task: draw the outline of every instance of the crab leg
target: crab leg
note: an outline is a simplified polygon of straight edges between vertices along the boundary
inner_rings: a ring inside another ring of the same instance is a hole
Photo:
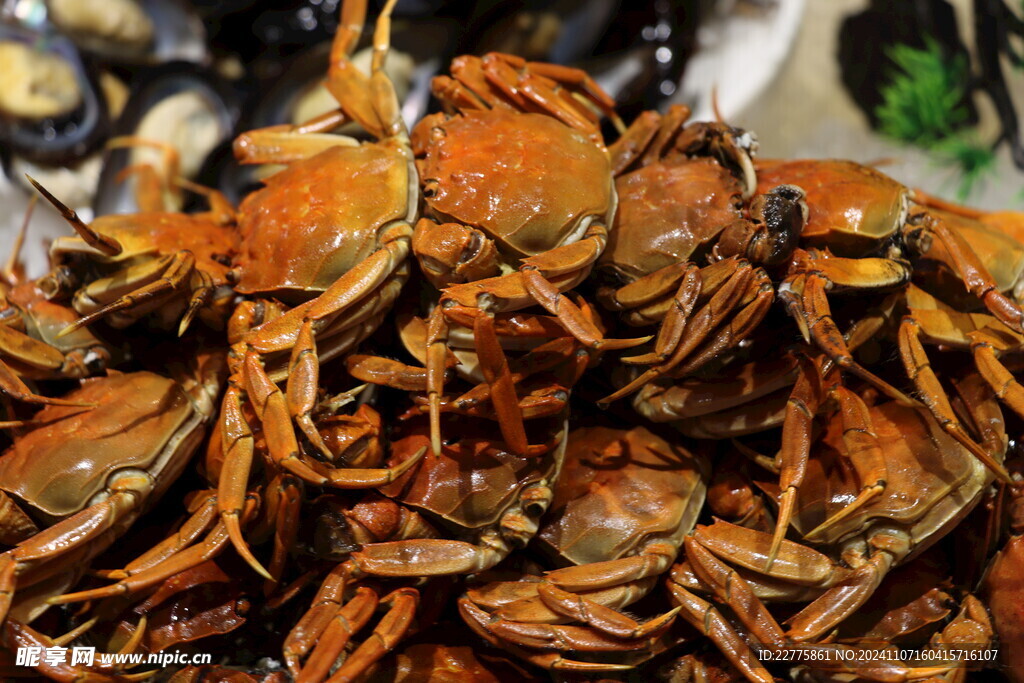
[[[223,400],[221,427],[222,449],[225,455],[218,483],[217,501],[220,518],[236,552],[260,575],[269,580],[273,578],[253,555],[242,534],[240,520],[245,506],[246,490],[254,453],[254,436],[242,410],[241,398],[242,392],[237,383],[241,378],[232,376],[229,380],[229,385]]]
[[[895,561],[895,555],[906,549],[906,538],[891,535],[871,540],[873,554],[855,570],[848,571],[834,564],[825,556],[800,544],[784,541],[768,576],[806,586],[829,587],[826,591],[789,621],[791,627],[786,638],[800,642],[817,638],[834,627],[863,605],[877,587]],[[698,526],[693,536],[695,542],[715,555],[756,572],[763,572],[764,560],[771,543],[769,535],[718,520],[710,527]],[[756,610],[747,614],[750,628],[769,628],[757,615],[759,608],[750,608]],[[713,577],[694,566],[694,570],[705,582]],[[699,563],[708,556],[698,553],[690,558]],[[719,571],[706,562],[703,571],[713,573]],[[740,578],[736,573],[730,581]]]
[[[667,585],[673,601],[682,608],[681,616],[702,634],[710,638],[715,645],[735,668],[753,683],[773,683],[775,679],[763,666],[752,664],[758,661],[752,650],[729,623],[714,606],[669,579]]]
[[[311,606],[302,616],[286,637],[283,648],[283,655],[286,665],[293,676],[297,676],[300,668],[300,659],[307,654],[342,607],[344,593],[352,568],[351,564],[343,563],[337,565],[330,571],[318,590]],[[358,602],[364,601],[371,596],[376,601],[376,593],[368,589],[360,588],[368,594],[359,598]]]
[[[617,289],[606,287],[599,289],[598,298],[606,308],[623,313],[625,323],[635,326],[644,326],[657,323],[675,306],[685,309],[690,296],[689,292],[695,288],[699,290],[693,295],[698,297],[704,284],[703,277],[693,283],[693,278],[703,270],[689,261],[671,264],[633,281]],[[674,292],[675,296],[666,309],[664,298]],[[684,282],[692,283],[684,286]],[[687,310],[686,317],[691,314]]]
[[[369,544],[351,555],[354,564],[362,571],[373,575],[395,577],[410,576],[411,571],[417,576],[431,576],[476,573],[490,569],[507,556],[511,548],[495,534],[489,541],[476,545],[460,541],[437,539],[417,539]],[[414,567],[407,560],[411,553],[418,559]]]
[[[598,327],[583,313],[579,307],[563,294],[535,267],[526,267],[521,271],[523,284],[531,297],[558,319],[569,333],[586,346],[599,350],[616,350],[633,347],[648,341],[651,337],[644,337],[632,339],[606,339]]]
[[[191,294],[184,313],[179,324],[178,333],[179,337],[184,335],[191,323],[202,308],[210,303],[215,293],[215,286],[212,277],[206,272],[198,270],[193,270],[189,286]]]
[[[148,147],[162,153],[162,172],[158,172],[150,163],[146,162],[134,164],[126,167],[119,172],[116,179],[118,183],[124,183],[130,176],[135,175],[135,202],[141,212],[161,212],[166,210],[165,192],[169,196],[175,208],[180,208],[182,199],[180,190],[181,185],[176,182],[180,172],[180,156],[176,147],[168,142],[148,139],[137,136],[120,136],[109,139],[105,148],[110,149],[141,147]]]
[[[795,509],[798,490],[804,479],[812,441],[812,422],[823,400],[820,383],[820,365],[815,361],[807,360],[801,363],[801,370],[786,406],[786,414],[782,433],[781,446],[778,457],[779,481],[781,492],[775,529],[765,566],[765,572],[770,571],[787,532]]]
[[[772,645],[780,645],[785,643],[786,639],[782,628],[749,586],[736,572],[725,565],[691,536],[684,541],[687,556],[693,569],[702,582],[711,588],[718,598],[729,605],[746,627],[760,642]]]
[[[325,133],[350,120],[343,112],[338,111],[331,117],[324,116],[300,126],[284,124],[248,131],[238,136],[233,143],[234,154],[241,164],[285,164],[308,159],[332,147],[357,147],[360,143],[353,138],[336,134]],[[324,133],[318,134],[321,129]]]
[[[530,351],[521,357],[509,361],[509,367],[513,384],[517,385],[534,374],[556,368],[567,363],[574,356],[580,359],[584,367],[575,371],[571,379],[576,380],[585,368],[587,353],[575,353],[580,347],[572,337],[561,337],[541,345]],[[451,402],[460,409],[466,409],[490,400],[490,386],[482,382]],[[573,386],[575,381],[568,381],[565,385]]]
[[[839,384],[828,389],[827,395],[836,399],[839,405],[846,455],[852,463],[862,483],[862,488],[857,497],[814,529],[803,535],[808,538],[822,533],[851,516],[884,490],[888,473],[886,463],[865,404],[857,395]],[[783,490],[780,502],[778,519],[765,570],[770,570],[791,521],[799,488],[805,475],[811,442],[811,422],[824,397],[808,394],[806,387],[794,387],[794,395],[787,407],[787,420],[783,428],[783,448],[780,452],[780,486]]]
[[[475,604],[491,610],[512,621],[532,623],[564,623],[564,617],[547,606],[539,597],[539,588],[547,584],[541,581],[522,580],[514,581],[496,582],[479,587],[467,589],[466,594]],[[580,591],[579,595],[606,608],[622,609],[649,593],[654,584],[656,577],[648,578],[613,586],[609,588],[589,591]]]
[[[170,536],[129,563],[122,569],[93,572],[99,577],[116,581],[125,578],[161,563],[194,543],[199,536],[212,528],[218,518],[216,491],[209,491],[202,498],[190,516],[174,535]]]
[[[506,358],[494,329],[494,318],[487,314],[478,316],[474,327],[474,337],[481,362],[481,368],[490,387],[492,405],[496,411],[503,438],[514,453],[521,455],[525,453],[528,445],[522,413],[519,408],[514,381]]]
[[[624,607],[647,593],[654,577],[665,571],[674,559],[675,547],[668,544],[653,544],[641,555],[548,572],[543,582],[513,582],[493,585],[469,593],[474,602],[498,608],[493,612],[510,626],[526,628],[526,624],[560,624],[567,620],[583,622],[595,631],[618,639],[633,640],[652,637],[672,622],[678,609],[641,624],[612,607]],[[564,590],[561,585],[588,592],[584,595]]]
[[[336,609],[332,617],[314,637],[312,632],[305,634],[306,642],[291,642],[291,647],[299,646],[289,653],[297,663],[297,655],[309,650],[311,636],[315,641],[316,645],[302,669],[295,673],[296,683],[312,683],[325,680],[335,662],[353,636],[370,621],[379,603],[379,598],[376,592],[366,587],[359,587],[351,599]]]
[[[353,681],[373,664],[390,652],[412,627],[415,614],[419,601],[419,592],[412,588],[399,588],[383,598],[381,602],[390,605],[390,609],[384,616],[369,638],[358,646],[337,671],[328,679],[328,683],[339,683]]]
[[[302,499],[301,481],[294,477],[278,474],[271,483],[266,497],[267,501],[266,509],[269,517],[274,520],[274,541],[271,561],[267,569],[274,579],[264,582],[264,595],[269,595],[277,586],[283,571],[289,552],[296,544],[299,528],[299,518]]]
[[[504,640],[491,630],[491,617],[465,597],[458,600],[460,613],[465,623],[479,636],[493,645],[509,651],[521,658],[545,669],[584,672],[624,671],[633,668],[627,665],[587,662],[564,659],[559,653],[535,654],[527,650],[523,650],[511,642]]]
[[[523,92],[542,105],[541,92],[532,86],[534,80],[531,76],[535,74],[554,81],[561,88],[568,86],[574,88],[574,92],[569,95],[555,91],[543,91],[547,94],[558,96],[560,100],[578,106],[572,95],[580,94],[600,109],[612,122],[620,133],[624,132],[625,127],[615,110],[615,102],[586,72],[580,69],[555,64],[539,62],[527,62],[519,67],[526,67],[526,87]],[[523,84],[522,78],[518,84]],[[485,68],[487,63],[485,58]]]
[[[659,330],[655,343],[654,356],[661,362],[667,360],[679,345],[683,334],[701,292],[702,279],[700,277],[700,269],[694,264],[687,264],[682,280],[677,291],[672,300],[672,305],[668,314]],[[622,362],[629,362],[626,358]]]
[[[400,264],[399,268],[390,276],[380,288],[345,312],[345,325],[334,326],[329,323],[324,326],[314,324],[314,331],[317,335],[317,364],[323,364],[343,355],[379,327],[401,289],[409,272],[406,264]],[[263,345],[263,349],[255,349],[266,356],[282,351],[290,351],[297,339],[304,315],[299,314],[295,326],[286,326],[277,331],[278,337],[261,341],[257,339],[252,341]],[[287,379],[288,365],[276,360],[266,372],[273,382],[280,383]],[[304,304],[292,310],[304,308]],[[330,320],[336,320],[333,315]]]
[[[620,390],[601,400],[602,403],[613,401],[628,395],[650,381],[670,371],[684,361],[710,334],[716,324],[737,307],[746,294],[752,272],[747,263],[743,261],[725,282],[696,313],[693,317],[686,321],[685,329],[688,333],[684,342],[675,348],[669,358],[658,365],[648,370]],[[663,361],[657,354],[648,354],[627,359],[630,363],[646,363]]]
[[[446,408],[459,413],[476,415],[481,413],[478,407],[484,401],[490,401],[502,431],[503,438],[513,452],[523,456],[530,453],[523,420],[531,405],[534,415],[556,413],[565,404],[559,395],[560,389],[549,392],[549,397],[526,396],[521,402],[514,387],[531,374],[556,366],[569,357],[574,343],[570,338],[559,338],[537,347],[518,360],[508,361],[498,336],[495,315],[480,309],[462,309],[456,305],[445,309],[439,306],[434,309],[428,324],[427,351],[427,397],[430,414],[432,447],[439,453],[441,445],[440,428],[440,415]],[[454,309],[472,311],[474,340],[481,368],[486,381],[444,406],[442,397],[445,365],[441,364],[448,356],[448,327],[444,317]],[[574,380],[583,369],[576,364]]]
[[[648,110],[641,113],[612,145],[607,146],[611,161],[613,177],[617,177],[637,159],[642,151],[648,148],[660,129],[662,117],[657,111]],[[684,121],[689,118],[689,108],[684,105],[678,105],[678,109],[685,111]],[[677,104],[669,108],[670,114],[677,111]]]
[[[1024,388],[998,358],[994,345],[984,339],[979,335],[972,334],[971,350],[979,372],[998,397],[1019,415],[1024,417]]]
[[[326,85],[341,107],[298,126],[281,125],[250,131],[238,137],[233,145],[236,155],[244,164],[283,163],[305,159],[333,146],[357,146],[359,141],[342,136],[325,134],[352,120],[378,138],[385,137],[400,124],[399,112],[393,88],[387,78],[375,77],[382,67],[388,47],[389,17],[396,0],[391,0],[381,11],[374,36],[373,76],[365,76],[349,59],[362,34],[366,16],[366,1],[343,3],[341,19],[332,44]]]
[[[842,386],[835,386],[830,393],[838,399],[843,430],[843,440],[846,447],[846,455],[853,465],[862,484],[861,490],[856,498],[815,528],[805,534],[807,538],[820,534],[846,519],[884,491],[888,474],[886,463],[878,438],[874,432],[867,406],[855,393]]]
[[[35,565],[46,561],[76,548],[84,548],[90,543],[100,543],[105,533],[136,511],[141,496],[153,487],[153,483],[149,476],[144,474],[136,476],[123,475],[108,486],[112,492],[109,497],[49,527],[0,556],[0,623],[5,618],[13,601],[16,584],[16,577]]]
[[[317,391],[319,384],[319,366],[317,358],[312,319],[304,320],[290,358],[286,391],[286,399],[292,419],[296,422],[309,441],[328,459],[333,459],[333,455],[325,444],[312,420],[312,412],[316,405]]]
[[[504,313],[494,313],[496,333],[501,337],[507,337],[511,340],[533,337],[544,338],[561,338],[567,333],[556,317],[534,314],[525,314],[514,311]],[[445,308],[445,318],[450,321],[469,329],[473,327],[479,309],[456,305]]]
[[[793,584],[784,579],[777,579],[739,566],[730,568],[749,585],[755,596],[764,601],[778,601],[792,603],[813,601],[819,597],[835,582],[848,575],[849,571],[835,571],[832,577],[827,580],[825,586],[805,586]],[[697,575],[689,560],[684,558],[674,566],[671,572],[672,581],[690,591],[701,593],[706,592],[710,589]],[[789,541],[785,541],[786,544],[799,545]]]
[[[530,624],[513,622],[500,617],[494,618],[492,614],[486,624],[487,630],[504,641],[534,649],[555,649],[584,652],[641,651],[651,646],[651,640],[657,638],[671,623],[671,619],[667,622],[661,621],[645,635],[633,637],[614,637],[590,628],[571,625]],[[673,618],[679,608],[671,612]]]
[[[93,404],[77,402],[58,398],[52,398],[37,394],[31,390],[11,368],[8,364],[0,359],[0,391],[10,398],[28,403],[88,408]],[[0,324],[0,348],[6,351],[5,337],[10,334],[20,334]],[[36,342],[28,337],[21,335],[27,341]],[[52,350],[52,346],[47,348]]]
[[[905,316],[899,330],[899,344],[901,358],[908,375],[918,389],[926,406],[941,427],[969,451],[1003,482],[1012,484],[1012,480],[1003,466],[989,453],[969,436],[956,416],[945,391],[930,365],[927,354],[919,339],[920,325],[913,317]]]
[[[422,367],[411,366],[392,359],[362,354],[351,354],[345,359],[347,372],[353,377],[363,382],[389,387],[410,392],[426,392],[427,386],[426,369]]]
[[[427,331],[426,352],[427,393],[429,404],[429,415],[432,451],[435,456],[441,454],[440,415],[440,402],[447,368],[449,328],[442,308],[439,304],[432,312]],[[490,371],[497,380],[500,376],[500,367],[504,354],[497,357],[492,353]],[[513,432],[516,428],[523,429],[520,414],[518,426],[514,421],[507,423],[507,429]],[[495,361],[498,365],[498,372],[495,371]],[[476,334],[476,325],[474,321],[474,334]],[[525,442],[525,430],[522,437]],[[480,334],[484,334],[483,327]],[[490,322],[493,326],[493,317]]]
[[[599,403],[608,403],[631,394],[658,377],[673,371],[699,348],[699,353],[683,368],[688,371],[694,369],[751,333],[766,313],[773,297],[773,291],[762,270],[752,268],[747,261],[738,261],[735,270],[725,282],[695,314],[686,322],[685,329],[686,337],[667,360],[647,370],[625,386],[608,396],[600,399]],[[706,344],[701,345],[713,331],[718,323],[727,318],[729,313],[741,305],[745,306],[716,337]],[[660,358],[656,353],[629,359],[633,363],[659,362]],[[680,375],[684,374],[682,370],[676,370],[675,374]]]
[[[764,571],[764,561],[771,547],[772,537],[768,534],[736,525],[717,519],[714,524],[708,526],[698,525],[693,536],[698,543],[719,557],[728,559],[732,563],[770,578],[810,587],[830,587],[835,581],[847,578],[846,572],[836,565],[826,556],[810,548],[788,540],[784,540],[770,571]]]
[[[343,488],[368,488],[387,484],[404,474],[423,454],[418,454],[394,468],[366,469],[332,469],[323,474],[305,463],[301,457],[301,451],[291,426],[290,416],[287,409],[285,396],[264,372],[256,354],[249,352],[244,360],[244,372],[247,385],[247,392],[262,423],[269,453],[277,465],[303,480],[318,486],[328,485]]]
[[[525,259],[518,271],[501,276],[445,288],[441,306],[451,306],[451,301],[469,308],[479,307],[478,297],[488,295],[494,301],[488,307],[490,313],[538,303],[559,320],[564,329],[586,346],[597,349],[614,350],[632,347],[645,342],[649,337],[637,339],[606,339],[593,321],[563,293],[582,281],[608,241],[606,227],[593,221],[580,240]]]
[[[104,587],[56,596],[46,601],[51,604],[66,604],[132,594],[161,582],[174,575],[197,566],[217,556],[230,541],[223,518],[207,535],[201,543],[190,547],[157,564],[136,573],[113,584]],[[258,508],[258,502],[251,494],[247,498],[242,518],[247,522]]]
[[[674,370],[677,374],[686,375],[694,373],[706,364],[729,349],[734,348],[756,330],[768,311],[774,299],[774,290],[765,272],[759,268],[754,271],[755,280],[748,288],[747,297],[753,294],[752,300],[741,309],[721,327],[712,339],[704,344],[700,348],[686,363]]]
[[[29,181],[45,199],[50,202],[86,243],[101,253],[108,256],[118,256],[123,250],[122,245],[115,239],[97,232],[79,218],[76,212],[62,203],[53,195],[34,179],[27,175],[25,176]]]
[[[817,639],[835,627],[862,606],[875,591],[894,562],[893,555],[883,549],[872,555],[865,564],[853,571],[848,578],[831,588],[789,620],[790,629],[787,635],[789,639],[799,642]]]
[[[142,303],[181,288],[193,272],[195,265],[195,256],[189,251],[183,250],[169,256],[161,263],[163,274],[159,279],[142,286],[131,293],[127,294],[91,313],[80,318],[66,327],[59,333],[58,337],[66,335],[80,328],[118,311],[135,307]],[[103,285],[102,281],[94,284]]]
[[[562,590],[553,585],[543,584],[538,587],[538,594],[542,602],[553,611],[567,618],[585,623],[601,632],[626,640],[645,639],[656,635],[671,624],[679,610],[678,608],[642,624],[614,610],[579,595]]]
[[[827,353],[836,364],[867,382],[886,395],[905,405],[913,405],[914,401],[855,361],[843,336],[832,317],[826,293],[827,289],[838,283],[845,284],[838,276],[856,275],[850,268],[866,268],[865,259],[855,260],[833,258],[814,261],[816,270],[789,277],[779,288],[779,295],[804,332],[805,339],[809,342],[813,339],[817,346]],[[885,281],[885,286],[897,286],[903,284],[909,276],[909,271],[901,268],[895,262],[885,259],[875,259],[880,267],[891,271]]]
[[[524,420],[556,415],[564,410],[568,402],[569,396],[568,391],[560,385],[554,384],[533,389],[529,394],[518,399],[517,406]],[[489,403],[468,402],[468,405],[459,398],[446,398],[441,399],[440,408],[441,412],[482,418],[500,422],[501,414]],[[532,457],[533,445],[527,444],[526,449],[521,455]]]
[[[913,224],[908,224],[904,229],[908,240],[919,242],[918,232],[929,233],[937,238],[944,248],[945,254],[940,254],[930,251],[929,255],[940,259],[959,275],[968,291],[979,299],[994,316],[1016,332],[1024,334],[1024,313],[1020,306],[999,291],[991,275],[962,235],[939,218],[931,214],[919,214]]]
[[[727,602],[755,637],[770,646],[786,646],[788,642],[779,625],[747,583],[739,574],[724,565],[692,539],[688,539],[687,553],[694,560],[693,565],[707,585],[711,586],[720,599]],[[924,678],[946,672],[950,667],[930,667],[911,669],[902,664],[881,659],[871,664],[870,668],[860,667],[848,670],[872,680],[908,680],[914,678]],[[825,644],[805,646],[816,649],[836,650],[843,649],[842,645]],[[831,671],[834,667],[828,664],[836,659],[829,660],[821,659],[815,661],[826,662],[824,668]],[[840,664],[840,668],[845,668],[845,664]],[[849,661],[840,658],[839,662]]]

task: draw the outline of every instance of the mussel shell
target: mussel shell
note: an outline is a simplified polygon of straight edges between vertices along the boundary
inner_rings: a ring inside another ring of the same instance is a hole
[[[696,47],[696,30],[701,12],[700,0],[657,0],[647,3],[628,3],[622,0],[556,0],[552,2],[537,0],[513,0],[509,2],[485,0],[474,4],[471,18],[458,49],[459,53],[478,54],[493,50],[510,51],[531,60],[558,63],[583,69],[617,101],[622,116],[628,121],[641,111],[661,107],[676,90],[688,59]],[[537,33],[551,32],[546,40],[537,38]]]
[[[10,24],[0,24],[0,41],[15,41],[55,54],[70,65],[76,76],[81,93],[81,101],[76,109],[65,115],[35,119],[27,119],[5,114],[0,110],[0,145],[11,153],[39,163],[54,164],[71,163],[83,157],[103,140],[109,130],[108,111],[92,67],[68,39],[54,33],[40,32]]]
[[[171,63],[152,71],[142,86],[133,93],[113,131],[115,135],[134,135],[153,108],[162,101],[182,93],[191,92],[199,96],[211,114],[218,128],[214,148],[231,139],[240,116],[241,106],[238,96],[228,84],[214,74],[188,63]],[[115,213],[132,213],[138,211],[130,183],[118,182],[118,175],[131,161],[131,149],[110,149],[105,159],[93,205],[96,215]]]
[[[144,46],[135,46],[104,41],[91,36],[70,35],[82,50],[95,56],[98,60],[117,64],[136,65],[150,65],[181,61],[204,64],[209,62],[210,57],[207,42],[206,30],[201,19],[184,0],[138,0],[140,7],[153,23],[154,35],[151,43]]]
[[[616,0],[555,0],[551,2],[539,2],[535,0],[485,0],[474,3],[468,24],[470,28],[462,33],[463,37],[458,53],[477,54],[490,51],[510,51],[535,61],[545,61],[565,64],[592,56],[599,41],[609,28],[620,3]],[[532,26],[521,23],[524,19],[541,15],[555,17],[560,25],[557,31],[546,44],[537,46],[527,54],[523,54],[524,45],[515,43],[517,34],[522,34],[521,40],[528,44],[532,38],[526,33],[537,30]]]
[[[135,0],[152,24],[154,32],[151,41],[134,45],[114,42],[61,25],[60,20],[48,7],[46,0],[6,0],[3,9],[5,20],[17,22],[34,30],[43,31],[55,30],[65,35],[77,45],[80,50],[104,64],[117,64],[129,66],[160,64],[175,61],[206,63],[210,60],[206,31],[202,19],[186,0]],[[108,9],[102,0],[92,0],[99,12]]]

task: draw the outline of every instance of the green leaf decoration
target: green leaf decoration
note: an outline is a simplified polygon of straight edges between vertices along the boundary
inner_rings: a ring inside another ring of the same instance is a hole
[[[969,119],[969,112],[962,104],[965,94],[967,64],[961,55],[949,61],[944,57],[940,46],[934,39],[928,38],[924,50],[898,43],[887,52],[897,67],[888,76],[888,83],[880,89],[884,102],[876,108],[882,133],[895,139],[927,147],[956,132]]]
[[[962,54],[950,59],[945,57],[940,45],[932,38],[926,38],[924,49],[901,44],[894,45],[887,53],[897,67],[887,74],[887,83],[880,88],[883,101],[875,110],[879,123],[879,132],[891,138],[923,148],[935,154],[942,162],[958,169],[960,175],[957,191],[958,201],[965,202],[977,185],[995,166],[995,154],[992,148],[964,130],[970,116],[968,108],[963,104],[967,98],[968,65]]]

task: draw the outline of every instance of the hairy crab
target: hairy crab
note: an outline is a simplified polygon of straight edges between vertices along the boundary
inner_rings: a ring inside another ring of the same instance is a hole
[[[428,511],[451,527],[462,540],[446,539],[410,540],[371,544],[352,554],[352,562],[359,571],[376,576],[430,576],[481,572],[494,566],[516,548],[523,547],[536,533],[540,517],[550,504],[564,457],[566,438],[561,420],[556,417],[548,420],[554,433],[547,452],[528,458],[514,455],[494,446],[493,440],[479,424],[458,423],[463,437],[444,446],[440,456],[421,458],[410,471],[389,485],[380,488],[381,492],[405,505]],[[429,431],[421,421],[409,421],[407,432],[393,442],[392,461],[400,463],[423,450],[429,443]],[[417,561],[409,563],[406,558],[414,556]]]
[[[758,186],[765,189],[781,182],[797,184],[806,192],[809,214],[800,241],[808,249],[796,248],[787,276],[777,291],[808,341],[812,340],[842,368],[854,373],[894,399],[907,402],[907,398],[888,383],[862,368],[853,358],[832,315],[827,295],[829,291],[883,291],[903,288],[920,273],[939,271],[948,279],[959,281],[975,304],[983,305],[994,318],[1017,334],[1024,333],[1024,314],[1015,299],[1024,269],[1023,248],[1013,237],[957,215],[970,212],[912,191],[875,170],[851,161],[762,161],[758,165]],[[936,419],[969,450],[991,467],[993,459],[970,439],[948,409],[948,402],[924,367],[914,341],[915,331],[912,324],[901,330],[899,341],[912,380]],[[993,468],[1004,481],[1008,479],[1005,471]]]
[[[752,135],[719,123],[686,123],[690,110],[677,105],[664,118],[652,111],[639,118],[611,149],[620,204],[608,249],[601,256],[598,267],[608,283],[598,293],[604,307],[620,312],[627,325],[660,325],[652,353],[624,360],[654,366],[602,401],[608,402],[627,395],[662,375],[682,376],[691,373],[716,356],[732,348],[756,328],[775,296],[767,273],[750,262],[773,264],[784,258],[803,225],[802,191],[792,186],[782,186],[757,196],[745,212],[743,202],[752,195],[756,183],[752,159],[756,146]],[[719,246],[730,245],[729,258],[718,259]],[[733,235],[747,235],[741,244]],[[711,265],[698,266],[705,257]]]
[[[39,284],[50,299],[68,299],[81,317],[66,327],[61,334],[69,334],[102,318],[117,327],[125,327],[146,315],[156,320],[161,327],[171,327],[176,320],[179,336],[198,314],[214,327],[221,328],[228,315],[233,297],[230,267],[239,245],[233,208],[219,192],[176,179],[177,151],[167,145],[129,138],[117,143],[127,145],[158,145],[168,157],[163,179],[149,165],[138,170],[146,181],[138,184],[136,194],[141,213],[102,216],[88,224],[34,179],[28,179],[77,232],[78,236],[55,239],[50,250],[52,270]],[[207,196],[211,209],[205,213],[189,214],[165,210],[164,191],[177,190],[179,185]]]
[[[547,456],[523,458],[495,449],[478,427],[458,442],[446,445],[439,457],[420,458],[429,444],[429,426],[421,419],[409,421],[392,444],[392,459],[399,467],[412,460],[412,468],[393,483],[379,488],[386,497],[373,494],[349,509],[339,509],[345,521],[332,525],[344,540],[338,562],[323,581],[310,608],[285,639],[284,659],[298,681],[322,680],[345,647],[368,622],[379,605],[388,607],[373,635],[358,646],[332,680],[349,680],[392,649],[412,628],[421,592],[407,581],[484,571],[504,559],[513,549],[524,546],[536,531],[538,520],[551,498],[550,485],[557,475],[566,441],[561,433]],[[387,592],[396,580],[401,584]]]
[[[672,621],[673,612],[641,624],[618,611],[643,597],[674,561],[685,535],[691,531],[704,502],[709,465],[701,455],[670,443],[645,428],[588,427],[571,431],[563,470],[555,485],[550,514],[536,536],[539,544],[563,564],[575,565],[546,572],[541,580],[491,583],[468,591],[459,608],[467,623],[488,641],[525,653],[526,660],[546,668],[585,671],[617,670],[624,666],[566,659],[557,652],[542,652],[561,649],[620,652],[625,658],[649,647]]]
[[[82,378],[101,373],[117,355],[111,346],[87,329],[63,333],[78,317],[75,311],[61,304],[49,300],[37,281],[27,280],[20,257],[20,250],[28,229],[33,209],[30,205],[7,263],[0,274],[0,392],[13,399],[28,403],[66,405],[65,400],[39,395],[23,381]]]
[[[286,163],[287,167],[267,180],[266,186],[243,200],[238,214],[242,245],[238,263],[236,291],[247,295],[276,296],[297,304],[257,325],[259,301],[241,306],[236,313],[250,327],[234,345],[231,357],[232,373],[221,416],[225,458],[219,481],[219,506],[235,547],[266,577],[270,577],[251,554],[242,535],[239,520],[254,453],[254,438],[243,406],[247,398],[264,430],[271,459],[282,469],[306,482],[358,488],[370,485],[356,473],[346,480],[344,469],[329,477],[306,464],[292,424],[293,418],[309,440],[327,459],[331,457],[309,417],[317,402],[319,361],[345,352],[377,328],[408,275],[406,259],[419,206],[419,184],[409,140],[392,85],[382,68],[389,48],[390,14],[396,0],[388,1],[377,20],[370,76],[358,71],[349,58],[361,34],[366,12],[366,0],[346,0],[332,48],[326,84],[341,108],[299,126],[280,126],[248,132],[235,141],[236,156],[246,163]],[[352,119],[377,140],[365,143],[328,132]],[[280,373],[265,370],[266,359],[280,359],[290,352],[292,357]],[[286,395],[275,382],[288,377]]]
[[[46,406],[35,417],[30,428],[0,458],[3,541],[17,546],[0,555],[0,613],[28,622],[43,611],[54,594],[67,588],[87,562],[108,546],[175,481],[201,442],[215,412],[215,401],[224,380],[224,353],[199,353],[194,377],[180,382],[148,372],[117,373],[84,381],[82,387],[67,395],[72,402],[93,404],[89,410],[64,406]],[[16,601],[16,590],[27,597]]]
[[[79,317],[74,310],[48,300],[35,281],[20,283],[8,289],[0,287],[0,391],[13,399],[29,403],[67,405],[67,399],[55,398],[40,395],[27,386],[24,380],[42,380],[83,378],[100,373],[110,364],[115,354],[112,348],[88,329],[80,329],[68,334],[61,333]]]
[[[606,243],[617,203],[608,153],[601,142],[592,105],[611,114],[611,101],[583,72],[492,53],[481,58],[461,56],[452,63],[452,77],[435,78],[433,90],[449,112],[427,117],[416,126],[412,135],[426,203],[425,216],[417,225],[412,248],[428,281],[443,290],[428,323],[426,361],[434,453],[441,452],[439,419],[449,341],[457,329],[469,327],[506,443],[515,453],[526,453],[528,445],[515,388],[496,327],[513,312],[538,303],[570,334],[589,348],[615,349],[637,344],[638,340],[609,340],[586,312],[564,294],[583,282]]]
[[[938,426],[927,411],[890,401],[867,408],[873,432],[849,433],[845,419],[833,417],[807,468],[807,475],[798,491],[794,524],[807,540],[841,558],[842,563],[799,543],[783,540],[775,562],[765,567],[774,541],[770,535],[720,522],[699,528],[687,545],[688,559],[698,577],[718,593],[737,570],[728,569],[717,557],[739,565],[754,594],[783,599],[806,595],[809,587],[821,594],[789,621],[788,639],[801,642],[819,637],[862,606],[891,567],[915,557],[950,530],[974,507],[993,476]],[[984,425],[990,447],[1005,450],[1006,441],[997,409],[991,398],[968,407]],[[729,603],[748,626],[760,608],[757,601],[740,604],[738,597]],[[873,485],[880,467],[884,473],[884,484],[865,497],[864,492]]]

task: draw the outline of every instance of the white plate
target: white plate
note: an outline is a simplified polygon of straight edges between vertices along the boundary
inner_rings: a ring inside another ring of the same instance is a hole
[[[686,103],[692,108],[692,120],[711,120],[715,119],[712,101],[713,92],[722,115],[727,121],[736,116],[757,99],[777,74],[792,49],[804,12],[805,0],[772,0],[765,2],[744,1],[733,3],[719,3],[715,11],[700,26],[697,33],[698,49],[688,62],[680,88],[672,103]]]

